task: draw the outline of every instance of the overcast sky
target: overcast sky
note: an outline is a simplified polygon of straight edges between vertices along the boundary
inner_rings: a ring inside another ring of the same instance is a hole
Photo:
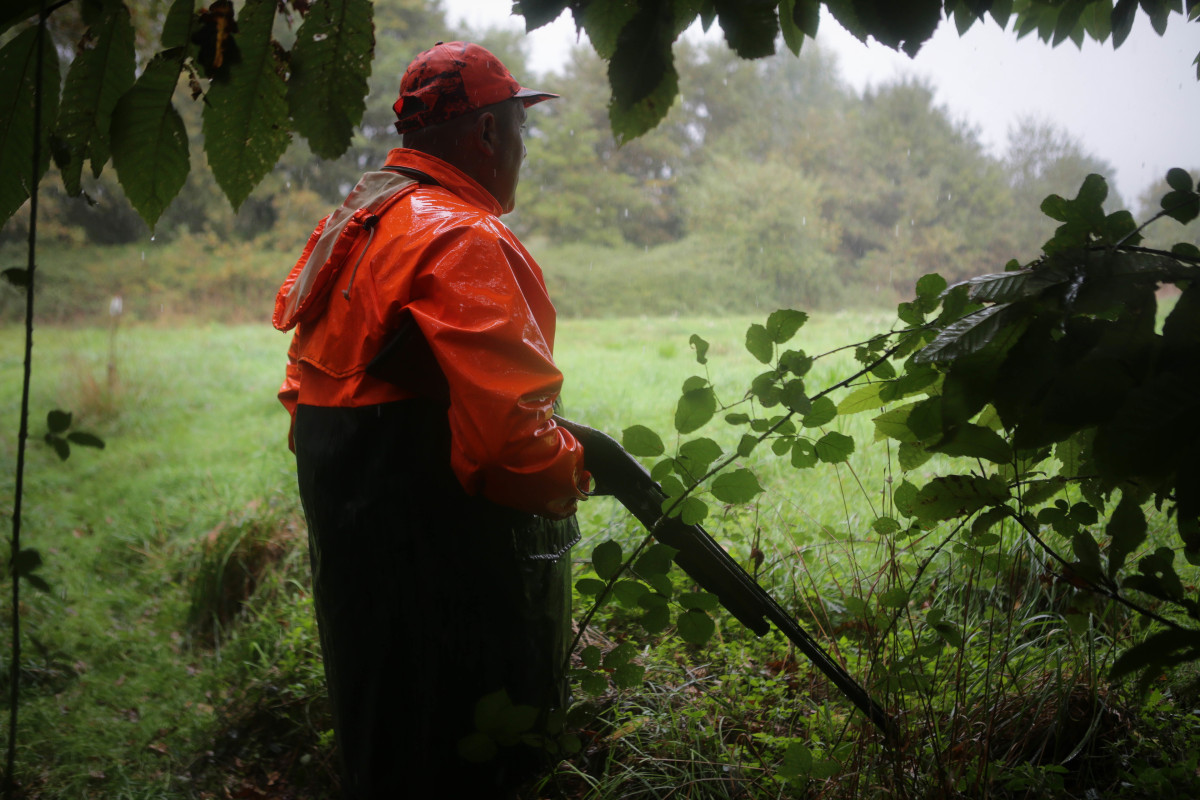
[[[944,22],[914,60],[875,43],[867,47],[846,33],[823,9],[819,37],[822,44],[836,51],[842,77],[858,90],[904,75],[928,77],[939,100],[954,118],[979,128],[982,140],[996,156],[1001,155],[1010,125],[1023,114],[1053,121],[1077,138],[1087,152],[1115,166],[1117,188],[1130,206],[1146,188],[1173,166],[1186,167],[1200,179],[1200,86],[1193,61],[1200,50],[1200,23],[1187,23],[1182,15],[1171,15],[1166,37],[1158,37],[1140,11],[1130,38],[1118,50],[1087,40],[1081,50],[1069,41],[1053,49],[1032,35],[1020,41],[994,24],[975,25],[961,39],[953,25]],[[577,37],[569,13],[530,35],[531,68],[540,71],[555,69]],[[523,29],[522,18],[509,15],[509,0],[442,0],[450,21],[473,27],[504,26]]]

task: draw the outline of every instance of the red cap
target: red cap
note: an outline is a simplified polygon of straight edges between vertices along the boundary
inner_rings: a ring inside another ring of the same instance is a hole
[[[558,95],[521,87],[496,56],[477,44],[460,42],[440,43],[418,55],[408,67],[401,81],[399,98],[392,106],[399,120],[394,124],[398,132],[403,133],[444,122],[474,110],[516,97],[522,98],[526,107]]]

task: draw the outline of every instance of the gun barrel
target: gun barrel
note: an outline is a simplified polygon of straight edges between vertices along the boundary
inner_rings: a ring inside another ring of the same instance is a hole
[[[892,741],[897,741],[897,728],[891,717],[847,671],[825,651],[771,595],[699,525],[687,525],[677,518],[663,519],[662,505],[667,496],[646,470],[613,439],[600,431],[557,417],[557,421],[583,442],[587,467],[604,487],[662,542],[677,550],[675,562],[703,588],[718,597],[722,605],[741,623],[759,636],[766,635],[772,623],[802,652]]]

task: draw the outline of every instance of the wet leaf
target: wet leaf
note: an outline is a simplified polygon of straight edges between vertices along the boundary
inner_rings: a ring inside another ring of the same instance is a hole
[[[632,455],[642,457],[653,457],[661,455],[665,452],[665,447],[660,437],[653,431],[644,425],[634,425],[622,430],[622,446]]]
[[[771,362],[774,352],[774,347],[772,339],[766,328],[762,324],[754,323],[749,326],[746,333],[745,345],[747,350],[761,363],[767,364]]]
[[[731,472],[722,473],[715,478],[712,484],[711,491],[716,498],[725,503],[739,504],[748,502],[764,490],[754,475],[746,468],[740,468]]]
[[[680,636],[685,642],[695,645],[705,645],[715,631],[715,624],[711,618],[705,611],[698,609],[690,609],[679,615],[676,622],[677,630]]]
[[[621,545],[617,541],[609,540],[596,546],[592,553],[592,562],[597,575],[604,580],[609,580],[619,572],[623,561],[623,554]]]
[[[785,309],[775,311],[769,315],[765,328],[770,340],[776,344],[781,344],[790,340],[809,318],[805,312],[795,310]]]
[[[839,463],[847,461],[850,455],[854,452],[855,444],[852,437],[835,431],[827,433],[816,442],[815,446],[817,457],[824,463]]]

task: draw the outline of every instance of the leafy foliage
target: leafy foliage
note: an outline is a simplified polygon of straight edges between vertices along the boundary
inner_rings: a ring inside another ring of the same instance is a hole
[[[577,27],[585,32],[608,63],[613,92],[609,112],[614,133],[626,139],[643,134],[660,122],[679,93],[678,76],[673,66],[672,46],[681,32],[698,20],[707,30],[714,21],[722,28],[727,46],[741,58],[757,58],[774,53],[779,36],[793,53],[799,53],[805,36],[815,37],[819,21],[819,3],[812,0],[755,0],[751,2],[673,2],[669,0],[637,0],[631,3],[618,0],[519,0],[515,9],[526,17],[527,30],[537,29],[570,7]],[[826,0],[823,5],[842,26],[864,42],[871,38],[911,56],[929,39],[944,15],[953,18],[960,34],[989,14],[1003,27],[1014,18],[1018,37],[1034,33],[1054,46],[1068,39],[1080,45],[1085,37],[1119,46],[1127,37],[1139,4],[1161,36],[1172,13],[1183,13],[1179,3],[1172,0],[1121,0],[1114,5],[1111,0],[1027,0],[996,2],[989,0],[911,0],[901,3],[884,0]]]

